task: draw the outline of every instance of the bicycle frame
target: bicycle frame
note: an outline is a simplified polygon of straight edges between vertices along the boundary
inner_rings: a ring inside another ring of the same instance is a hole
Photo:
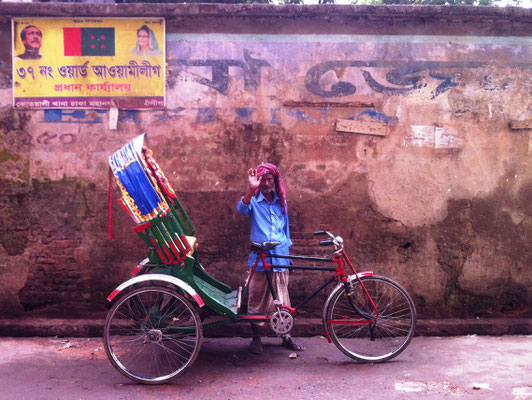
[[[290,307],[286,305],[279,306],[293,314],[302,307],[322,290],[338,278],[344,285],[348,293],[350,290],[349,286],[350,280],[344,266],[345,261],[361,285],[373,308],[375,313],[371,315],[359,309],[350,299],[350,303],[354,311],[362,317],[360,320],[351,320],[327,321],[334,324],[370,324],[378,318],[378,310],[373,300],[362,282],[361,277],[373,275],[372,271],[365,271],[358,274],[344,250],[334,253],[334,257],[318,257],[270,254],[263,252],[258,254],[257,258],[260,258],[264,267],[270,292],[274,300],[277,300],[277,295],[273,286],[271,275],[272,268],[278,268],[299,270],[320,271],[326,271],[335,272],[335,274],[317,288],[300,303],[294,307]],[[323,267],[292,265],[288,266],[276,265],[267,262],[267,258],[278,258],[305,261],[309,261],[330,262],[336,264],[336,267]],[[268,319],[268,315],[253,316],[255,315],[241,315],[239,319]],[[253,273],[257,263],[255,263],[252,273]]]

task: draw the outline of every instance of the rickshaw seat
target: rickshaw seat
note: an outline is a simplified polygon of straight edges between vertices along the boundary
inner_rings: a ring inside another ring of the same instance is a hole
[[[211,299],[217,302],[218,304],[227,309],[233,314],[235,315],[237,314],[238,292],[237,290],[231,291],[230,293],[226,293],[219,289],[202,279],[194,275],[194,281],[199,288],[201,292],[202,292]]]
[[[196,254],[186,256],[183,267],[177,266],[172,268],[172,275],[182,280],[192,286],[198,293],[206,305],[221,315],[225,315],[229,317],[233,317],[237,315],[238,291],[234,290],[229,286],[219,281],[205,271],[199,262]]]
[[[268,251],[272,249],[281,244],[279,241],[267,241],[261,242],[251,241],[251,247],[253,251],[259,252]]]

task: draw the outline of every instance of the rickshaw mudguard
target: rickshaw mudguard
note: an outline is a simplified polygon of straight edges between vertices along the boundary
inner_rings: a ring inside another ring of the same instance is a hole
[[[325,330],[326,337],[329,343],[333,343],[329,336],[327,331],[326,324],[326,312],[332,299],[338,290],[340,290],[345,283],[341,282],[334,287],[327,299],[324,305],[323,309],[323,313],[322,317]],[[364,271],[354,275],[350,275],[347,279],[349,282],[353,280],[359,279],[370,276],[374,276],[373,271]]]
[[[327,308],[335,293],[343,287],[344,283],[340,281],[333,289],[327,299],[325,303],[323,308],[324,312],[324,319],[325,317],[325,311]],[[373,276],[373,271],[365,271],[358,273],[355,275],[351,275],[347,277],[347,281],[351,282],[350,281],[370,276]]]
[[[182,280],[170,275],[154,273],[152,274],[148,274],[137,276],[126,281],[121,284],[115,289],[112,292],[106,299],[111,303],[116,297],[116,296],[124,290],[136,284],[149,281],[154,282],[173,284],[181,289],[188,295],[193,298],[199,307],[203,307],[205,304],[200,295],[187,283]]]

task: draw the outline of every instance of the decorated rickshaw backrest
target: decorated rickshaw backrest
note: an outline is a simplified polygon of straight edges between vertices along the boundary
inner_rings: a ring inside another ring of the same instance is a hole
[[[151,150],[145,145],[145,134],[141,134],[109,157],[110,168],[120,191],[121,197],[118,201],[137,224],[134,229],[149,247],[151,252],[149,256],[152,262],[162,262],[168,264],[181,262],[190,250],[189,241],[186,237],[194,235],[195,230],[190,220],[171,185],[155,160]]]

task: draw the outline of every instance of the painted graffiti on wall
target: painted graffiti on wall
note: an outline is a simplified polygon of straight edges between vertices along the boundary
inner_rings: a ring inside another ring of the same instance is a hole
[[[433,99],[459,84],[454,79],[460,76],[462,68],[479,68],[486,65],[481,62],[436,62],[420,61],[402,62],[345,60],[347,61],[326,61],[312,67],[307,71],[305,79],[305,87],[312,93],[322,97],[342,97],[357,93],[357,87],[353,83],[337,80],[329,90],[322,88],[320,81],[325,74],[339,69],[352,68],[359,69],[366,84],[375,92],[388,95],[404,95],[427,86],[424,77],[424,72],[428,72],[429,78],[437,81],[437,86],[431,93]],[[385,69],[386,84],[376,80],[369,69]]]
[[[226,95],[229,83],[229,68],[234,67],[241,68],[244,75],[244,89],[250,92],[254,92],[260,84],[261,78],[261,68],[271,66],[268,62],[264,60],[254,58],[249,50],[243,49],[243,55],[244,61],[235,59],[186,59],[168,60],[169,65],[188,67],[193,70],[196,67],[206,67],[211,68],[211,79],[199,75],[193,74],[194,81],[200,84],[214,89],[220,93]],[[169,71],[170,76],[175,76],[176,72]],[[172,83],[168,84],[173,87]]]
[[[274,91],[278,88],[290,87],[299,92],[300,96],[314,95],[323,98],[347,98],[354,95],[408,96],[425,92],[433,100],[459,86],[471,83],[481,85],[483,90],[491,90],[493,85],[466,81],[467,71],[489,68],[494,59],[505,60],[500,66],[521,69],[531,69],[532,64],[524,64],[519,57],[520,52],[527,50],[519,43],[504,45],[450,43],[434,44],[438,39],[426,37],[427,42],[408,43],[408,39],[403,43],[378,42],[379,37],[367,36],[372,41],[366,43],[359,37],[357,42],[349,43],[349,37],[342,38],[347,42],[331,42],[328,35],[308,39],[303,35],[278,35],[281,41],[250,41],[249,35],[231,35],[225,40],[223,35],[215,40],[210,37],[192,34],[171,36],[168,44],[169,54],[170,76],[176,78],[181,71],[186,71],[190,81],[213,89],[224,96],[230,96],[229,87],[233,78],[235,87],[242,88],[240,79],[230,74],[230,68],[235,67],[243,72],[243,90],[253,94],[259,86]],[[462,55],[459,60],[445,61],[454,51]],[[168,84],[173,88],[177,83],[176,79]],[[264,71],[268,71],[268,79],[264,80]]]
[[[404,95],[428,85],[424,80],[423,72],[427,71],[430,78],[436,81],[438,85],[432,93],[433,99],[459,84],[454,80],[461,75],[460,68],[478,68],[486,65],[478,62],[466,63],[420,62],[401,63],[397,62],[361,61],[326,61],[310,68],[306,73],[304,82],[307,90],[320,97],[342,97],[352,95],[358,91],[355,84],[338,80],[328,89],[323,88],[321,81],[324,75],[337,69],[354,68],[359,68],[366,84],[375,92],[388,95]],[[261,75],[261,68],[271,66],[267,61],[252,58],[248,50],[244,50],[245,61],[227,59],[183,60],[171,60],[168,64],[189,67],[210,67],[212,75],[211,79],[198,75],[193,75],[194,81],[200,84],[214,89],[220,93],[226,96],[229,83],[229,67],[241,67],[244,74],[244,90],[254,92],[260,83]],[[369,68],[387,69],[385,85],[373,77],[372,72],[367,70]],[[450,73],[450,69],[456,70]],[[175,76],[175,72],[169,74]]]
[[[71,133],[60,134],[54,133],[45,132],[36,137],[36,143],[43,145],[48,145],[52,143],[59,143],[64,145],[68,145],[76,143],[78,139],[76,135]]]
[[[328,89],[323,88],[321,80],[327,73],[346,68],[358,68],[362,74],[365,82],[374,92],[389,95],[405,95],[412,91],[427,86],[423,79],[423,72],[427,71],[430,78],[437,81],[438,85],[432,93],[432,99],[458,85],[455,79],[460,76],[460,69],[467,68],[479,68],[486,64],[478,62],[452,63],[440,62],[393,62],[371,61],[341,60],[343,61],[326,61],[315,65],[308,69],[305,76],[304,85],[309,92],[321,97],[342,97],[352,95],[358,91],[355,84],[338,80]],[[196,67],[207,67],[211,69],[211,79],[192,73],[193,80],[197,83],[214,89],[220,93],[226,96],[229,83],[229,67],[237,67],[242,69],[244,76],[244,91],[255,92],[261,81],[261,68],[270,67],[270,63],[262,59],[253,58],[249,50],[243,49],[244,61],[235,59],[183,59],[169,60],[169,65],[187,67],[192,70]],[[373,77],[371,69],[386,69],[386,84],[381,83]],[[174,76],[179,72],[170,70],[170,76]],[[171,88],[176,85],[170,84]]]

